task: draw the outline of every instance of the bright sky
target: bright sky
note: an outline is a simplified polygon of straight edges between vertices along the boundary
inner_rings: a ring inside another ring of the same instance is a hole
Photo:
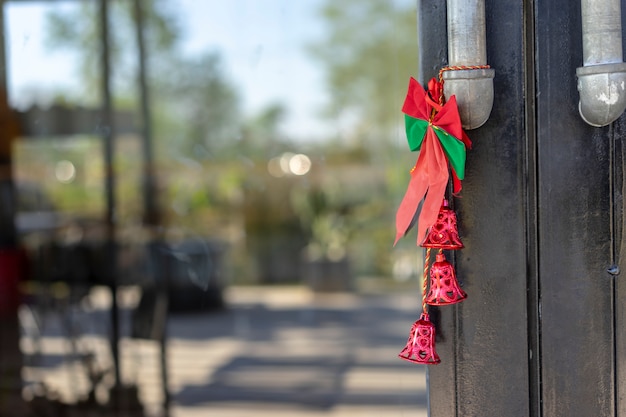
[[[322,0],[232,0],[228,1],[218,0],[203,1],[193,0],[178,0],[186,14],[189,33],[186,49],[192,53],[215,48],[225,52],[224,56],[230,75],[244,93],[248,112],[255,112],[274,102],[288,103],[290,120],[284,128],[294,135],[302,135],[304,126],[320,135],[323,130],[315,127],[320,125],[315,116],[324,101],[323,75],[304,49],[306,43],[319,37],[323,28],[315,13]]]
[[[48,53],[43,43],[45,38],[44,29],[44,6],[40,3],[10,3],[5,6],[6,41],[7,49],[9,96],[11,101],[19,106],[29,104],[33,99],[30,92],[42,86],[48,89],[64,86],[73,86],[72,77],[74,70],[74,66],[68,54]]]
[[[186,33],[184,49],[191,54],[209,50],[221,50],[230,80],[239,87],[246,112],[250,115],[273,103],[279,102],[287,104],[289,118],[284,127],[285,132],[295,137],[322,137],[326,130],[316,116],[325,99],[322,71],[305,51],[304,45],[320,36],[323,29],[321,22],[317,19],[316,10],[323,0],[190,0],[175,0],[179,5]],[[9,2],[6,7],[9,71],[9,92],[11,100],[17,107],[32,104],[34,90],[38,89],[57,90],[75,85],[76,66],[71,55],[60,51],[46,51],[44,21],[46,7],[61,7],[58,2],[47,3]]]

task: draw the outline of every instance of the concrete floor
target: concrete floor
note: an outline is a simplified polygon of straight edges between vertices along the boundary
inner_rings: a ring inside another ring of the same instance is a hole
[[[234,287],[226,292],[227,309],[219,312],[173,314],[168,321],[169,388],[171,395],[171,417],[261,417],[265,416],[280,417],[366,417],[383,416],[426,417],[426,401],[425,366],[402,361],[397,355],[406,342],[411,325],[418,318],[419,298],[413,294],[316,294],[302,287]],[[141,401],[149,415],[158,415],[163,396],[160,384],[159,352],[157,342],[124,337],[120,344],[123,380],[139,385]],[[25,379],[32,381],[43,380],[62,398],[71,401],[79,397],[81,384],[87,385],[87,379],[75,364],[65,362],[36,364],[31,361],[25,369]],[[44,334],[39,343],[41,353],[59,355],[71,347],[63,337]],[[106,356],[108,342],[95,332],[90,336],[82,336],[79,343]],[[92,304],[92,316],[106,306],[106,295],[96,295]],[[23,350],[33,349],[26,335],[22,341]]]

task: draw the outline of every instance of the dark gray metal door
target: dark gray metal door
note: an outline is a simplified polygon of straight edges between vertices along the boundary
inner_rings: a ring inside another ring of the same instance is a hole
[[[488,63],[496,70],[494,107],[488,122],[481,128],[468,132],[475,146],[468,154],[466,177],[462,198],[454,200],[465,249],[450,255],[456,256],[457,275],[469,297],[461,305],[430,309],[439,333],[437,348],[442,364],[428,367],[430,417],[603,417],[626,416],[626,350],[623,327],[626,323],[623,276],[608,273],[613,264],[626,271],[626,255],[620,256],[622,233],[623,142],[626,138],[626,116],[604,129],[587,126],[579,116],[576,68],[582,65],[580,1],[574,0],[486,0]],[[418,13],[421,83],[431,79],[447,61],[445,2],[437,0],[418,0]]]

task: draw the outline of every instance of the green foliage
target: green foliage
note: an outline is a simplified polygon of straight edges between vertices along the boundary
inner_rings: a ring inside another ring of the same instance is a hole
[[[241,265],[250,263],[246,250],[258,255],[258,268],[278,255],[298,260],[299,250],[307,244],[323,257],[336,258],[346,254],[356,261],[355,268],[359,273],[384,273],[388,271],[390,243],[393,239],[392,216],[398,194],[403,191],[412,156],[403,146],[400,157],[393,141],[403,121],[400,110],[409,78],[417,69],[416,17],[415,4],[411,0],[325,1],[319,15],[327,27],[323,37],[307,48],[325,70],[330,101],[325,115],[347,126],[348,138],[316,144],[292,144],[281,134],[280,127],[289,109],[279,102],[244,120],[241,109],[239,91],[225,72],[220,54],[212,50],[195,56],[183,56],[177,48],[182,33],[176,12],[167,0],[144,0],[146,40],[160,206],[163,211],[166,227],[180,227],[197,234],[219,237],[233,243],[233,252]],[[94,105],[99,98],[100,50],[96,2],[85,1],[50,14],[48,22],[50,46],[70,48],[81,53],[81,76],[89,92],[87,100]],[[116,108],[137,108],[137,51],[131,0],[111,0],[111,44]],[[133,214],[142,210],[137,188],[129,183],[140,180],[140,174],[131,162],[139,158],[138,150],[129,150],[129,154],[119,155],[116,168],[120,170],[119,201]],[[286,151],[307,153],[314,161],[314,169],[304,177],[272,177],[267,170],[268,161]],[[70,202],[91,198],[66,186],[55,198]],[[280,253],[269,254],[276,247]]]
[[[343,192],[337,195],[343,202],[334,202],[334,208],[318,215],[322,224],[328,224],[327,217],[337,220],[338,214],[344,213],[339,230],[344,230],[349,237],[345,242],[358,274],[390,274],[390,243],[393,239],[393,213],[406,184],[409,169],[415,158],[407,149],[403,131],[403,119],[400,109],[405,96],[409,78],[417,73],[417,15],[414,2],[409,0],[374,0],[365,2],[357,0],[334,1],[328,0],[322,4],[319,15],[326,25],[325,36],[308,47],[311,53],[325,69],[327,88],[331,95],[326,114],[329,118],[343,121],[351,135],[350,140],[326,148],[337,151],[327,156],[327,163],[344,167],[332,176],[341,179]],[[342,209],[349,202],[350,210]],[[351,164],[354,170],[346,169]],[[354,199],[355,193],[361,197]]]
[[[417,66],[416,12],[414,2],[404,1],[374,0],[370,1],[348,0],[339,2],[328,0],[320,10],[320,17],[325,21],[327,29],[325,37],[310,46],[311,53],[326,69],[326,80],[332,99],[327,113],[332,118],[348,116],[351,120],[356,140],[369,140],[378,150],[389,144],[388,138],[392,129],[401,123],[400,107],[406,92],[409,76],[415,74]]]
[[[287,114],[287,110],[283,104],[277,103],[269,105],[257,115],[248,119],[243,127],[241,142],[238,147],[238,151],[242,154],[255,158],[268,159],[286,150],[286,141],[282,136],[280,132],[279,126]]]
[[[223,70],[220,56],[216,53],[210,52],[193,58],[173,57],[166,63],[162,64],[167,76],[161,74],[153,79],[153,97],[159,116],[155,120],[158,138],[165,146],[163,150],[166,155],[179,155],[200,160],[231,157],[240,133],[241,115],[239,109],[239,97],[234,87],[229,83]]]
[[[101,151],[96,137],[78,136],[71,138],[49,138],[45,141],[21,142],[15,147],[14,154],[15,168],[19,183],[18,188],[25,187],[34,188],[53,203],[46,210],[56,210],[69,214],[80,216],[98,216],[102,213],[104,205],[103,196],[103,191],[101,187],[87,186],[93,179],[94,173],[92,168],[94,164],[101,164]],[[55,171],[60,161],[70,161],[76,170],[74,179],[66,183],[57,180]],[[24,210],[29,211],[34,209],[25,206]]]

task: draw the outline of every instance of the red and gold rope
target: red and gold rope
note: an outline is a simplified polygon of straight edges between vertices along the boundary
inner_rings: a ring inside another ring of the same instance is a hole
[[[431,248],[427,248],[425,253],[424,260],[423,278],[422,289],[422,310],[424,314],[428,314],[426,300],[428,284],[428,276]]]
[[[466,66],[462,65],[460,66],[450,66],[442,67],[439,72],[438,77],[439,81],[443,88],[444,81],[443,78],[443,73],[447,71],[464,70],[488,69],[491,67],[488,65],[476,65]],[[442,92],[440,100],[442,102],[439,104],[443,105],[445,98]]]

